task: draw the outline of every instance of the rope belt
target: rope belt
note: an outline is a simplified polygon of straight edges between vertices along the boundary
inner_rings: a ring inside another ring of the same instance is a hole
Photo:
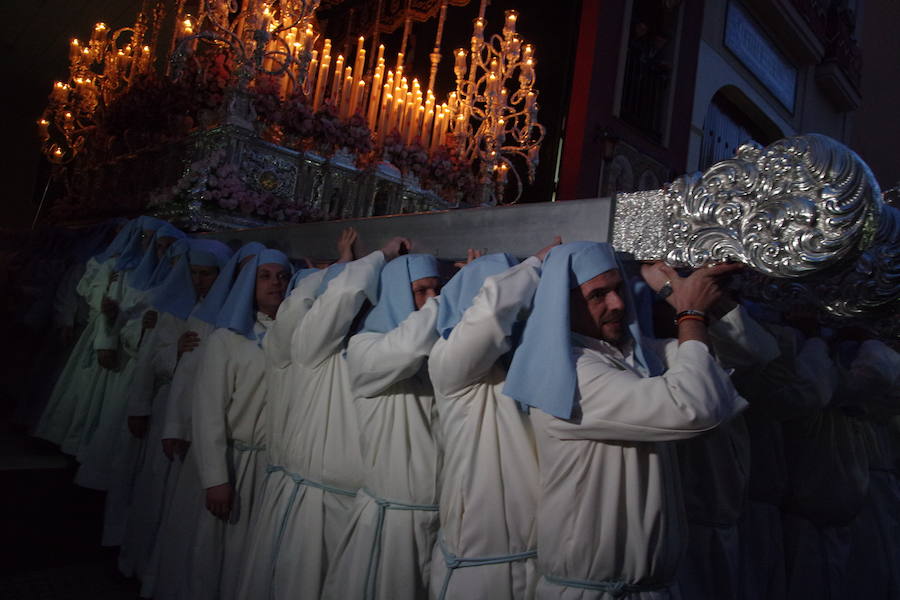
[[[309,479],[301,475],[287,471],[284,467],[275,465],[267,465],[266,470],[267,475],[277,472],[281,472],[295,483],[282,517],[272,551],[271,570],[273,584],[270,588],[270,598],[275,596],[274,584],[276,565],[282,539],[287,526],[287,522],[301,486],[313,487],[328,492],[355,498],[356,492],[329,485]]]
[[[438,535],[437,543],[443,555],[445,563],[447,567],[447,572],[444,578],[438,600],[444,600],[449,584],[451,576],[456,569],[506,563],[529,559],[537,557],[537,551],[533,550],[512,554],[488,557],[468,558],[457,556],[449,550],[444,542],[442,533]]]
[[[603,580],[597,581],[562,578],[550,575],[543,575],[543,579],[548,582],[557,585],[607,593],[615,598],[619,598],[629,594],[664,590],[672,584],[653,583],[641,584],[633,584],[618,580]]]
[[[376,527],[367,570],[366,578],[365,599],[376,598],[378,564],[380,559],[382,535],[386,510],[421,511],[435,512],[439,510],[439,506],[435,504],[413,504],[382,498],[376,495],[367,488],[361,488],[362,493],[372,498],[377,506],[377,516]]]
[[[238,439],[228,439],[228,445],[238,452],[265,451],[267,447],[263,444],[259,444],[257,445],[248,443]]]

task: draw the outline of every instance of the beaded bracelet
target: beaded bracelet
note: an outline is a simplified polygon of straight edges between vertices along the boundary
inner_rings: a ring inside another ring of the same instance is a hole
[[[707,319],[705,311],[691,310],[686,310],[677,314],[675,320],[675,326],[679,325],[682,321],[689,320],[694,320],[701,321],[707,324]]]

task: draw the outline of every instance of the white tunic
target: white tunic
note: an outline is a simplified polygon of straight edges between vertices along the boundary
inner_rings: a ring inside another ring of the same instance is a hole
[[[95,349],[110,349],[116,351],[117,368],[109,372],[102,387],[98,386],[92,400],[91,416],[88,421],[94,424],[89,435],[84,435],[76,457],[81,464],[75,478],[75,483],[84,487],[101,490],[108,490],[114,477],[114,472],[133,459],[127,452],[117,452],[117,449],[129,448],[128,442],[131,436],[127,426],[127,413],[128,391],[133,379],[139,349],[150,332],[143,329],[141,312],[127,319],[121,311],[118,318],[111,326],[106,320],[101,321],[94,344]],[[110,286],[109,296],[120,303],[123,296],[136,295],[136,291],[123,283],[124,274],[120,274],[119,279]],[[103,540],[105,545],[118,545],[122,542],[120,532],[110,532],[110,537]]]
[[[378,251],[348,264],[306,312],[293,303],[299,319],[292,334],[290,372],[277,375],[286,378],[274,384],[281,391],[272,396],[269,406],[271,441],[269,452],[271,466],[239,593],[241,598],[317,598],[320,593],[329,555],[334,552],[351,514],[353,499],[362,482],[362,462],[359,445],[359,428],[343,352],[346,337],[365,299],[376,298],[379,275],[384,263],[383,253]]]
[[[181,598],[189,600],[191,592],[188,576],[191,557],[191,550],[200,514],[205,511],[205,491],[201,487],[199,475],[193,453],[189,448],[183,460],[176,456],[173,461],[180,461],[176,476],[170,476],[166,482],[166,488],[163,493],[164,505],[159,528],[151,555],[150,562],[142,578],[141,596],[165,600]],[[191,440],[193,391],[202,356],[208,346],[207,342],[214,329],[212,325],[191,316],[187,322],[188,330],[198,334],[200,344],[194,350],[182,355],[174,372],[168,396],[162,435],[162,439]]]
[[[743,415],[739,415],[711,431],[677,444],[689,531],[688,540],[677,578],[681,594],[687,598],[715,598],[719,600],[736,599],[740,591],[740,552],[738,522],[745,505],[750,469],[750,439]],[[712,325],[709,332],[713,347],[724,367],[745,371],[777,359],[780,352],[776,339],[752,319],[738,306]]]
[[[430,298],[421,309],[412,313],[394,329],[386,333],[367,332],[356,335],[348,342],[347,360],[359,418],[364,466],[364,491],[357,495],[352,515],[330,567],[323,594],[325,598],[377,598],[392,600],[426,598],[432,550],[438,527],[438,477],[440,469],[437,416],[432,387],[427,375],[426,359],[438,336],[436,329],[438,301]]]
[[[228,519],[224,521],[204,510],[200,514],[193,545],[193,555],[189,576],[192,599],[236,599],[236,581],[244,560],[244,554],[253,514],[258,504],[265,472],[265,439],[266,365],[261,341],[273,320],[258,312],[254,340],[226,329],[218,329],[209,337],[207,351],[203,354],[193,394],[193,441],[191,450],[197,465],[202,489],[231,482],[234,490],[234,499]]]
[[[581,419],[561,420],[538,410],[532,412],[540,451],[542,495],[538,521],[538,563],[542,578],[536,591],[539,598],[591,599],[612,598],[612,591],[625,592],[625,597],[644,600],[672,597],[676,571],[686,539],[685,515],[674,445],[668,442],[698,435],[733,417],[746,406],[703,342],[644,339],[668,367],[662,376],[648,377],[636,365],[631,345],[623,351],[603,341],[573,334],[572,352],[576,364]]]
[[[787,466],[785,460],[782,421],[803,415],[822,404],[815,382],[807,381],[801,374],[811,369],[797,367],[799,355],[808,358],[814,346],[804,347],[799,344],[794,329],[766,323],[765,328],[777,339],[780,350],[778,359],[744,372],[735,373],[734,379],[736,387],[751,405],[744,414],[750,438],[751,457],[748,484],[748,500],[739,525],[740,538],[739,599],[744,600],[782,600],[786,597],[785,558],[781,509],[787,484]]]
[[[109,283],[109,277],[116,260],[112,258],[100,264],[93,258],[88,261],[84,274],[77,285],[77,292],[86,302],[89,309],[88,320],[60,375],[34,432],[35,436],[58,444],[66,454],[75,454],[79,448],[87,421],[91,397],[96,386],[102,385],[101,379],[108,377],[108,372],[97,364],[94,342],[101,320],[105,318],[100,312],[100,305]]]
[[[116,489],[126,488],[130,499],[126,534],[120,551],[119,562],[120,571],[129,576],[134,574],[143,581],[150,568],[150,560],[165,501],[165,492],[168,479],[176,477],[181,465],[181,460],[170,461],[162,451],[161,443],[165,412],[172,376],[178,360],[177,350],[178,340],[187,329],[187,322],[168,313],[162,313],[154,330],[140,350],[128,405],[128,416],[149,416],[148,432],[142,440],[133,439],[129,441],[140,448],[139,459],[128,472],[119,474],[118,486],[111,489],[107,500],[108,506]]]
[[[487,278],[473,303],[446,340],[438,339],[429,358],[429,371],[434,387],[444,448],[444,460],[441,477],[440,514],[441,532],[433,553],[430,586],[432,598],[511,600],[532,597],[536,579],[533,556],[536,545],[535,517],[539,488],[537,450],[530,420],[513,400],[502,393],[507,371],[498,360],[511,349],[510,337],[513,327],[530,304],[540,279],[540,260],[532,257],[500,274]],[[470,559],[497,558],[495,563],[469,565],[453,562],[453,558]]]

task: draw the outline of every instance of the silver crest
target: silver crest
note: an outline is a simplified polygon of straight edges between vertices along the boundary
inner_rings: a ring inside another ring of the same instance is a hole
[[[734,158],[717,163],[704,172],[680,178],[665,189],[617,196],[612,236],[615,247],[640,259],[662,259],[675,266],[700,266],[711,262],[738,261],[752,267],[744,291],[768,302],[782,306],[801,303],[817,307],[835,319],[863,319],[873,328],[900,333],[900,326],[894,324],[900,287],[900,218],[896,209],[883,203],[879,186],[867,165],[849,148],[823,135],[811,134],[783,139],[764,148],[756,144],[741,145]]]

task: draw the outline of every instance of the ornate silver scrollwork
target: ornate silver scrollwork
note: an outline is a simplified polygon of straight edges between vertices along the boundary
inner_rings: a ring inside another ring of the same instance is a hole
[[[667,203],[670,208],[666,258],[669,263],[694,266],[727,260],[740,261],[769,276],[792,278],[822,271],[840,262],[871,240],[871,228],[881,209],[881,194],[877,182],[869,169],[857,155],[841,144],[823,135],[812,134],[784,139],[764,148],[752,143],[740,147],[734,159],[719,162],[700,175],[684,177],[674,182],[667,192]]]
[[[802,303],[818,307],[833,318],[861,318],[873,322],[891,318],[896,313],[900,284],[900,219],[896,209],[883,203],[879,186],[867,165],[852,150],[824,135],[812,134],[782,139],[764,148],[752,143],[740,146],[734,158],[717,163],[704,172],[680,178],[665,189],[617,196],[612,236],[614,246],[641,259],[662,259],[675,266],[700,266],[711,262],[740,261],[752,268],[745,291],[776,305]],[[900,334],[900,326],[886,327]]]

